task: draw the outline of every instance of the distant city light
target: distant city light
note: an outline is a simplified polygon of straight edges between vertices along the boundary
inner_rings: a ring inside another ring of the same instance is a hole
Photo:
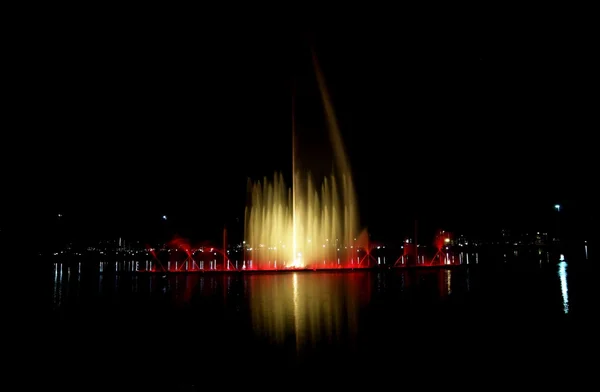
[[[555,204],[554,208],[558,211],[560,211],[561,206],[559,204]]]

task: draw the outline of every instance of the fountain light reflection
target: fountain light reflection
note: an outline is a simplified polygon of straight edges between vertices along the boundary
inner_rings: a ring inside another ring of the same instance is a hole
[[[559,264],[558,274],[560,280],[564,312],[566,314],[568,314],[569,310],[568,289],[567,282],[567,262],[563,260]]]
[[[352,342],[358,331],[358,313],[361,306],[367,302],[371,295],[371,282],[369,274],[357,273],[342,273],[318,275],[296,272],[291,274],[273,274],[248,276],[250,289],[250,303],[252,326],[256,334],[274,344],[283,345],[291,340],[295,342],[295,350],[300,353],[306,348],[315,347],[321,344],[329,345],[344,342]]]

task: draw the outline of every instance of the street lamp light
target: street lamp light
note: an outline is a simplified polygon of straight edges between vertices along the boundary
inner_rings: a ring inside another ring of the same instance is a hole
[[[556,240],[559,241],[560,239],[560,214],[557,214],[556,217]],[[561,206],[560,204],[555,204],[554,207],[557,212],[560,212]]]

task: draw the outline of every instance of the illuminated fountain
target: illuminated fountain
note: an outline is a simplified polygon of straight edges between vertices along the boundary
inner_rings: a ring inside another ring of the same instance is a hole
[[[195,272],[216,271],[237,270],[236,264],[230,260],[226,250],[226,231],[224,228],[223,235],[223,241],[224,247],[221,249],[207,242],[194,245],[191,244],[188,239],[176,236],[166,244],[166,248],[162,250],[161,255],[157,254],[157,250],[148,245],[146,247],[147,254],[152,257],[142,265],[135,271],[154,272]]]
[[[445,265],[452,264],[449,253],[444,251],[444,247],[447,250],[451,240],[451,233],[441,230],[437,234],[434,240],[434,246],[437,251],[429,263],[430,266],[436,264],[437,259],[437,265]]]
[[[324,107],[328,131],[335,159],[335,167],[330,175],[317,182],[309,171],[298,170],[295,129],[293,125],[292,164],[293,177],[291,186],[286,185],[282,174],[275,174],[272,180],[266,178],[261,182],[249,183],[250,201],[245,214],[245,260],[242,268],[256,270],[294,268],[356,268],[368,266],[361,263],[360,246],[367,235],[358,233],[358,212],[356,196],[350,168],[334,112],[325,84],[324,79],[317,62],[313,57],[316,76]]]

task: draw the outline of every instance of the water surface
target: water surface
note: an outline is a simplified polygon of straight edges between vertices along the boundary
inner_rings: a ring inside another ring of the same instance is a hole
[[[451,269],[378,270],[337,272],[302,272],[239,274],[206,273],[158,275],[79,272],[77,267],[60,266],[53,274],[52,293],[48,293],[47,323],[44,327],[45,350],[50,366],[68,369],[74,374],[98,373],[106,380],[120,378],[174,382],[173,380],[200,383],[211,377],[229,375],[228,383],[243,382],[236,375],[264,380],[283,374],[327,375],[337,379],[380,374],[408,376],[418,371],[424,374],[446,372],[470,377],[474,374],[533,374],[533,370],[546,372],[574,370],[581,371],[591,364],[583,352],[597,346],[595,317],[597,312],[592,295],[597,282],[590,262],[565,260],[557,263],[463,266]]]

